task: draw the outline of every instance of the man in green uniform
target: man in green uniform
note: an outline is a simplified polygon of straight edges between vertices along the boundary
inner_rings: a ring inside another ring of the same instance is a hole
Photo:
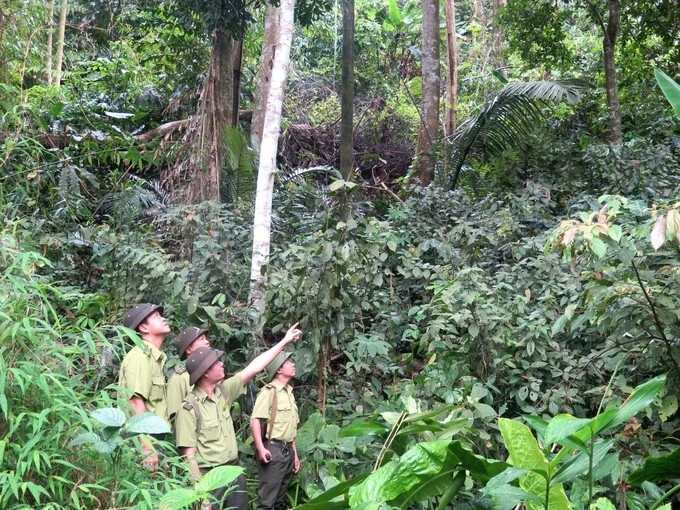
[[[186,365],[193,388],[178,411],[175,420],[176,444],[182,454],[186,457],[193,475],[197,479],[214,467],[226,465],[238,465],[238,447],[230,411],[231,404],[237,397],[245,392],[246,384],[261,371],[288,345],[299,338],[301,333],[296,324],[287,331],[284,338],[273,347],[255,358],[240,372],[225,380],[224,366],[220,359],[223,353],[206,347],[198,349],[188,357]],[[245,483],[245,476],[241,475],[236,482],[237,488],[225,498],[226,488],[215,491],[214,495],[218,502],[212,506],[213,510],[232,507],[238,510],[248,510],[248,501]]]
[[[166,384],[163,369],[167,357],[161,350],[164,338],[171,331],[163,314],[163,306],[145,303],[134,306],[124,317],[124,326],[136,331],[142,339],[142,343],[132,348],[125,356],[121,365],[118,385],[123,391],[135,414],[141,414],[147,412],[152,412],[162,418],[167,420],[166,406]],[[143,464],[155,470],[158,465],[158,456],[148,439],[140,438],[142,451],[145,456]]]
[[[187,372],[185,364],[181,364],[167,382],[167,412],[170,423],[174,422],[175,416],[183,401],[193,388],[189,381],[189,373]],[[178,350],[180,359],[183,361],[194,352],[200,348],[205,347],[210,347],[207,335],[208,330],[196,327],[188,327],[182,331],[175,340],[174,344]]]
[[[281,352],[266,369],[266,384],[259,393],[251,417],[250,426],[257,452],[260,485],[258,490],[259,502],[258,509],[273,509],[278,510],[287,508],[284,501],[286,491],[293,474],[299,472],[300,464],[295,442],[299,420],[296,402],[289,382],[296,374],[296,366],[290,359],[291,353]]]

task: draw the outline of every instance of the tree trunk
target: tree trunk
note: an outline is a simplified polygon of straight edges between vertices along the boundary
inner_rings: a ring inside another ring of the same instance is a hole
[[[605,81],[607,102],[609,113],[610,141],[615,144],[620,144],[622,140],[621,111],[617,89],[617,77],[615,59],[616,42],[619,34],[620,26],[620,4],[619,0],[607,0],[609,13],[608,22],[604,32],[603,43],[603,47],[605,71]]]
[[[264,295],[266,280],[262,270],[269,261],[273,188],[276,168],[276,160],[286,79],[289,62],[294,22],[294,0],[280,0],[280,9],[278,44],[276,48],[264,120],[258,172],[254,221],[253,241],[249,303],[254,306],[258,318],[264,311]],[[254,332],[255,337],[262,337],[258,320]]]
[[[279,9],[268,2],[265,9],[265,22],[259,78],[257,82],[254,100],[253,114],[251,123],[250,138],[252,147],[256,150],[260,150],[267,100],[269,93],[271,78],[279,32]]]
[[[445,123],[445,135],[449,136],[455,131],[457,124],[457,107],[458,99],[457,95],[458,87],[458,57],[456,27],[455,4],[455,0],[445,0],[445,6],[447,45],[448,72],[447,77],[447,99],[448,103],[446,108]]]
[[[340,160],[340,173],[345,181],[350,180],[353,168],[353,113],[354,89],[354,0],[343,0],[343,29],[342,52],[341,119]]]
[[[212,56],[205,83],[201,96],[198,114],[202,120],[199,124],[198,158],[200,162],[189,185],[187,198],[189,203],[199,203],[209,200],[219,201],[220,195],[221,176],[224,164],[224,132],[227,127],[233,126],[234,84],[233,65],[234,61],[233,50],[236,45],[229,32],[222,30],[216,30],[213,35]]]
[[[53,80],[53,44],[54,22],[54,8],[55,0],[49,0],[48,4],[47,31],[48,38],[47,39],[46,74],[46,80],[49,86],[51,85]]]
[[[232,65],[233,73],[232,111],[231,126],[237,126],[239,118],[240,92],[241,86],[241,73],[242,63],[243,43],[242,39],[234,41],[233,54],[233,61]]]
[[[56,60],[56,66],[54,78],[54,84],[58,87],[60,86],[61,82],[62,69],[64,52],[64,44],[67,9],[67,0],[62,0],[58,30],[58,38]]]
[[[422,119],[421,130],[422,134],[420,148],[420,186],[427,186],[432,182],[433,178],[435,160],[431,153],[435,141],[437,137],[439,117],[440,75],[439,48],[439,0],[423,0],[422,43]]]

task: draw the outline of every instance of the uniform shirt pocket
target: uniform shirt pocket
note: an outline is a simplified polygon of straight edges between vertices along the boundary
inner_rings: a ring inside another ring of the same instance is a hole
[[[201,423],[201,427],[200,434],[204,441],[205,442],[215,442],[220,440],[220,423],[216,420],[206,420]]]
[[[155,402],[165,400],[166,383],[164,377],[152,377],[151,381],[151,385],[149,397],[149,400]]]

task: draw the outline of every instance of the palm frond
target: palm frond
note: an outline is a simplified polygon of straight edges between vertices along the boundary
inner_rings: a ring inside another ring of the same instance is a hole
[[[255,170],[257,162],[257,153],[249,146],[247,138],[241,130],[235,127],[226,127],[223,139],[226,148],[225,157],[225,177],[222,181],[220,193],[222,201],[226,203],[234,203],[239,200],[249,201],[253,196],[255,191]]]
[[[449,171],[439,179],[446,189],[451,190],[455,188],[462,167],[466,159],[473,149],[481,148],[489,155],[499,155],[505,150],[521,143],[544,118],[542,106],[546,103],[564,101],[570,104],[576,104],[581,100],[581,92],[588,86],[583,82],[574,80],[554,81],[513,82],[508,84],[493,97],[476,116],[463,123],[446,141]]]

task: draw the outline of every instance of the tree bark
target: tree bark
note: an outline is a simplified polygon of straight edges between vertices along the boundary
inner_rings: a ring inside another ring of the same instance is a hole
[[[62,70],[64,51],[65,28],[66,24],[67,8],[67,0],[62,0],[58,30],[58,38],[56,60],[56,66],[54,78],[54,83],[58,88],[61,83]]]
[[[261,143],[267,100],[269,93],[271,78],[279,32],[279,9],[268,2],[265,9],[265,22],[259,78],[257,82],[254,100],[254,104],[250,135],[251,144],[254,149],[259,151]]]
[[[617,89],[617,76],[615,58],[616,48],[616,44],[620,29],[620,0],[608,0],[607,5],[608,5],[609,15],[607,25],[604,30],[603,45],[605,72],[605,82],[607,101],[609,113],[610,141],[615,144],[620,144],[622,140],[621,111]]]
[[[266,278],[261,269],[269,262],[273,189],[276,167],[276,160],[282,110],[294,23],[294,0],[281,0],[279,8],[280,12],[278,43],[276,48],[272,71],[270,88],[267,100],[262,134],[254,216],[254,225],[249,303],[254,306],[257,317],[261,316],[264,311],[264,293],[266,285]],[[256,321],[254,331],[255,337],[261,339],[260,321]]]
[[[231,126],[235,126],[238,124],[239,116],[240,95],[241,85],[242,53],[243,55],[243,41],[241,40],[234,41],[232,70],[233,68],[233,82],[232,105],[232,113]]]
[[[446,108],[445,123],[445,135],[449,137],[455,130],[457,125],[458,81],[458,59],[456,27],[455,0],[445,0],[445,6],[446,25],[447,45],[447,58],[448,62],[447,77],[447,97],[448,103]]]
[[[233,65],[234,61],[233,50],[236,45],[229,32],[222,30],[216,30],[213,35],[212,56],[205,84],[201,95],[198,113],[201,119],[198,125],[199,131],[197,153],[198,161],[194,177],[189,185],[187,198],[189,203],[200,203],[207,200],[219,201],[222,169],[224,165],[224,132],[227,127],[233,126],[234,84]]]
[[[420,144],[420,186],[428,186],[433,180],[435,159],[430,152],[437,137],[439,116],[440,79],[439,44],[439,0],[423,0],[422,45],[422,118]]]
[[[48,0],[47,35],[47,49],[46,62],[46,80],[49,86],[51,85],[53,80],[53,44],[54,22],[54,10],[55,0]]]
[[[342,52],[342,73],[341,96],[341,127],[340,150],[340,173],[345,181],[350,180],[353,169],[354,158],[353,147],[353,119],[354,85],[354,0],[343,0],[343,29]]]

